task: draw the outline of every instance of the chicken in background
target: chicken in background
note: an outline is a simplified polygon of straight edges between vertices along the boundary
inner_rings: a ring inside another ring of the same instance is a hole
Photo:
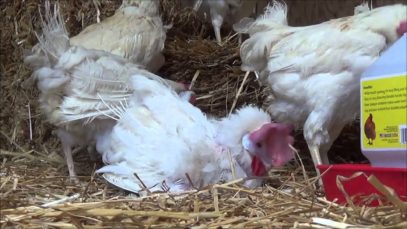
[[[115,120],[108,118],[115,115],[111,113],[110,104],[120,100],[126,106],[126,99],[134,92],[131,88],[131,76],[139,74],[168,85],[172,82],[163,79],[143,69],[143,66],[134,63],[128,59],[108,52],[71,45],[68,34],[65,28],[63,19],[60,14],[58,4],[54,5],[53,13],[49,1],[45,2],[45,19],[42,20],[42,36],[37,36],[39,42],[33,49],[33,53],[24,59],[25,63],[34,70],[32,76],[23,83],[25,87],[30,86],[37,82],[37,86],[41,93],[39,99],[41,109],[50,123],[58,127],[56,132],[61,141],[64,155],[67,163],[70,177],[74,179],[76,175],[72,155],[73,146],[91,147],[95,147],[96,137],[106,131],[110,131],[115,124]],[[129,39],[125,53],[138,53],[138,39]],[[90,118],[95,113],[102,113],[106,116],[95,119]],[[143,94],[144,90],[138,93]]]
[[[121,6],[116,10],[115,14],[105,19],[99,23],[93,24],[87,27],[77,35],[70,38],[71,44],[89,49],[103,50],[123,57],[130,60],[132,62],[141,66],[149,71],[154,72],[158,71],[165,64],[165,58],[162,53],[164,48],[166,37],[166,31],[169,26],[164,26],[159,11],[159,0],[123,0]],[[167,82],[177,91],[189,97],[194,101],[194,95],[189,90],[188,85],[171,81]]]
[[[116,10],[115,14],[105,19],[99,23],[93,24],[88,26],[77,35],[70,38],[71,45],[80,46],[89,49],[103,50],[123,57],[128,59],[134,63],[138,64],[153,72],[157,71],[164,64],[165,59],[162,53],[166,36],[166,32],[159,14],[159,0],[123,0],[121,6]],[[127,47],[134,44],[137,47]],[[128,51],[133,49],[133,53]]]
[[[279,122],[285,122],[294,123],[298,128],[303,127],[304,136],[308,145],[315,166],[322,164],[329,164],[327,153],[332,144],[346,124],[354,120],[360,109],[359,92],[360,78],[365,69],[375,61],[380,55],[384,51],[406,32],[407,16],[406,5],[401,4],[385,6],[359,13],[353,16],[335,19],[316,25],[301,27],[292,27],[287,25],[287,6],[281,2],[275,1],[265,11],[264,15],[255,20],[244,19],[234,27],[240,32],[250,34],[250,38],[243,43],[240,50],[243,70],[256,72],[261,82],[268,86],[273,93],[265,104],[273,119]]]
[[[195,0],[193,3],[192,0],[184,1],[183,2],[184,5],[189,6],[193,5],[194,10],[202,13],[206,17],[210,14],[210,18],[218,44],[221,44],[222,40],[221,35],[221,28],[224,23],[231,25],[239,20],[244,17],[247,17],[255,15],[263,10],[263,8],[267,6],[269,0]]]
[[[364,127],[364,131],[365,135],[368,140],[368,144],[371,145],[373,144],[373,139],[374,141],[376,137],[375,124],[373,120],[373,115],[371,114],[369,114],[369,116],[365,122]]]

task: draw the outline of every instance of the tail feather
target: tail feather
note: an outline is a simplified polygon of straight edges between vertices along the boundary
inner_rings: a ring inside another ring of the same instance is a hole
[[[282,1],[273,0],[273,2],[271,6],[270,4],[266,7],[265,12],[259,19],[272,21],[275,23],[284,24],[282,25],[287,25],[287,13],[288,11],[286,3]]]
[[[275,43],[285,35],[281,33],[274,33],[272,30],[267,32],[260,32],[255,34],[250,38],[243,43],[240,50],[240,53],[242,61],[242,71],[260,71],[267,66],[267,60],[270,53],[271,48]]]
[[[354,8],[354,15],[356,15],[362,13],[371,11],[373,8],[371,0],[370,2],[370,6],[368,1],[364,1],[362,4],[358,5]]]
[[[35,34],[39,42],[38,44],[34,46],[30,52],[24,57],[24,63],[35,71],[30,78],[23,82],[22,86],[26,88],[33,86],[37,79],[40,81],[38,86],[42,91],[50,89],[55,86],[60,86],[66,80],[64,76],[60,79],[57,79],[56,74],[50,74],[50,67],[58,62],[59,57],[69,48],[69,37],[65,27],[63,18],[60,12],[58,3],[55,4],[53,10],[52,9],[49,1],[45,1],[45,15],[44,17],[40,11],[42,28],[42,35]],[[51,82],[47,83],[47,76],[51,77]]]
[[[287,12],[288,12],[286,3],[282,1],[272,0],[274,1],[265,8],[265,13],[253,22],[248,22],[246,23],[249,28],[244,28],[246,32],[250,34],[250,38],[242,44],[240,52],[242,60],[242,71],[261,71],[266,68],[268,58],[272,47],[278,40],[287,35],[292,28],[287,26]]]
[[[233,28],[235,32],[245,34],[249,33],[249,28],[255,23],[255,19],[246,17],[244,17],[238,22],[233,25]]]
[[[54,4],[53,14],[49,1],[45,1],[45,19],[41,14],[42,30],[42,36],[37,36],[39,42],[39,46],[48,57],[51,61],[56,62],[63,53],[68,50],[69,46],[69,36],[64,24],[64,21],[59,9],[59,3]]]
[[[275,27],[283,26],[287,26],[288,22],[287,21],[287,13],[288,11],[286,3],[282,1],[273,0],[273,3],[268,5],[265,9],[264,14],[260,16],[255,20],[248,18],[244,18],[234,25],[233,26],[234,30],[239,33],[246,33],[251,36],[258,32],[267,30],[272,29]]]

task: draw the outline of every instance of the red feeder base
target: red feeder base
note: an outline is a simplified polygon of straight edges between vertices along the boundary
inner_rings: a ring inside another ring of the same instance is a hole
[[[372,206],[376,206],[380,203],[379,198],[383,202],[387,202],[383,196],[372,184],[367,181],[367,177],[373,174],[381,183],[395,190],[399,198],[404,201],[407,201],[407,169],[403,168],[393,168],[373,167],[367,164],[339,164],[335,165],[319,165],[318,168],[323,175],[322,178],[327,199],[331,201],[337,198],[337,203],[347,203],[344,194],[338,187],[336,181],[337,176],[350,177],[357,172],[362,172],[367,176],[361,175],[349,180],[341,181],[345,191],[352,199],[355,204],[364,204]],[[374,200],[367,197],[374,193],[378,194],[378,198]],[[325,174],[323,173],[328,169],[329,169]]]

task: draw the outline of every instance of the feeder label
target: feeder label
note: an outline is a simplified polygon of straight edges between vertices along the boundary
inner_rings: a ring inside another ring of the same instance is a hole
[[[399,75],[366,78],[361,81],[361,119],[362,147],[364,149],[406,149],[407,145],[407,74],[397,74]]]

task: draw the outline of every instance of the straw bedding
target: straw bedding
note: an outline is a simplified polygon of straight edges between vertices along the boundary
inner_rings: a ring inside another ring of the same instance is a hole
[[[1,1],[1,66],[0,165],[1,228],[207,228],[330,228],[406,228],[406,206],[393,201],[390,205],[373,208],[362,206],[342,206],[324,199],[323,191],[315,185],[316,179],[306,145],[300,132],[295,137],[300,159],[279,170],[270,171],[265,187],[254,189],[244,188],[239,180],[178,194],[151,193],[141,198],[117,189],[92,172],[101,166],[100,160],[91,158],[85,153],[79,153],[75,157],[80,183],[74,184],[68,182],[66,169],[59,142],[53,133],[53,127],[45,122],[43,117],[39,112],[37,100],[38,90],[23,90],[20,83],[31,74],[22,62],[23,54],[37,42],[33,31],[39,32],[38,6],[43,6],[43,2],[32,0],[17,0],[13,1]],[[158,75],[178,81],[193,82],[193,89],[198,95],[197,106],[210,115],[223,116],[244,104],[262,105],[266,92],[251,75],[245,77],[245,73],[240,71],[239,47],[236,37],[230,34],[222,46],[215,44],[210,24],[201,19],[190,9],[182,9],[179,0],[162,0],[162,15],[165,22],[174,26],[169,31],[165,49],[166,63]],[[97,10],[93,1],[60,1],[63,14],[70,34],[74,35],[96,20]],[[366,162],[359,150],[358,122],[344,129],[329,155],[334,162]],[[99,0],[100,19],[110,16],[119,5],[120,1]]]

